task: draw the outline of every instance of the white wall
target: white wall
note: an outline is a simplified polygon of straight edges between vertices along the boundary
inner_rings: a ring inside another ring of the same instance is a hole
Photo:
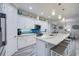
[[[17,9],[12,6],[9,4],[2,4],[4,5],[3,9],[5,14],[6,14],[6,22],[7,20],[6,24],[7,23],[6,27],[7,25],[6,29],[7,27],[7,40],[6,51],[6,55],[11,55],[17,51],[17,38],[15,37],[17,34]]]

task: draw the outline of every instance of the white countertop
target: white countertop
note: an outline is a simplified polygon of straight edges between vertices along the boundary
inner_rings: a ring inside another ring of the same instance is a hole
[[[54,45],[58,45],[58,44],[69,36],[69,33],[60,33],[56,34],[53,36],[44,35],[40,37],[37,37],[35,38],[43,41]]]
[[[28,36],[36,36],[36,34],[32,33],[31,34],[27,34],[17,35],[17,37],[21,37]]]

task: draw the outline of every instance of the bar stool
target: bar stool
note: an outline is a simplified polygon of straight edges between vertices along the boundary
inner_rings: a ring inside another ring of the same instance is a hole
[[[58,45],[56,46],[51,48],[50,51],[51,49],[51,57],[52,55],[55,56],[59,56],[64,55],[68,55],[68,45],[70,41],[70,39],[67,39],[63,41]]]
[[[58,46],[60,45],[56,46],[52,48],[51,49],[51,57],[52,55],[55,56],[61,56],[65,54],[65,51],[66,47],[62,46]]]
[[[58,45],[63,46],[67,47],[70,42],[70,39],[66,39],[63,41]]]

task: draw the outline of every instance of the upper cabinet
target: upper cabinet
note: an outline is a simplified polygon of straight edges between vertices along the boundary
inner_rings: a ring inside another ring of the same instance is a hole
[[[35,25],[40,25],[41,27],[41,31],[45,31],[45,29],[48,29],[48,22],[35,19],[26,17],[21,15],[18,15],[18,28],[25,29],[28,31],[28,30],[36,28],[35,27]]]

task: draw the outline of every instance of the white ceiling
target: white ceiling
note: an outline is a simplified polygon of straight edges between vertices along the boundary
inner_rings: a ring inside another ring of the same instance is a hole
[[[48,16],[51,16],[51,19],[58,19],[58,15],[62,15],[63,17],[68,18],[78,17],[79,15],[79,4],[77,3],[61,3],[61,5],[58,5],[58,3],[15,3],[12,5],[14,5],[18,8],[23,10],[28,11],[41,16],[48,18]],[[56,12],[56,15],[54,16],[51,15],[53,8]],[[29,6],[32,6],[33,9],[31,10],[29,10]],[[42,12],[45,14],[41,15],[41,13]],[[64,11],[62,10],[64,7]]]

